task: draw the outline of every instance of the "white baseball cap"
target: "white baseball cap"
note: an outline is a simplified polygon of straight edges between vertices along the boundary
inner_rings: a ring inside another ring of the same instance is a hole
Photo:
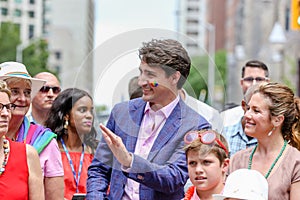
[[[31,77],[26,68],[22,63],[14,62],[5,62],[0,64],[0,80],[4,80],[4,81],[9,78],[19,78],[26,79],[30,80],[32,84],[31,89],[32,91],[31,94],[32,99],[36,94],[46,82],[45,80],[33,78]]]
[[[238,169],[230,174],[227,178],[226,182],[224,187],[223,194],[213,194],[214,200],[223,200],[226,198],[234,198],[248,200],[268,200],[268,183],[265,177],[259,172],[255,170],[243,169]]]

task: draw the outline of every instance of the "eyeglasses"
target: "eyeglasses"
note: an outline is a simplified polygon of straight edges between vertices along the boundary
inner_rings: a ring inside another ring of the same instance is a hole
[[[54,94],[58,94],[61,90],[61,88],[59,87],[43,86],[40,90],[40,92],[44,93],[48,93],[51,88]]]
[[[227,155],[228,155],[228,151],[224,144],[218,139],[216,133],[210,130],[204,132],[198,131],[191,131],[187,133],[184,137],[184,141],[187,145],[188,144],[192,143],[195,139],[199,138],[201,142],[201,143],[206,144],[213,144],[211,143],[216,142],[219,146],[220,147],[224,150]]]
[[[262,82],[268,80],[268,78],[264,77],[257,77],[255,78],[251,77],[247,77],[242,79],[247,82],[253,82],[255,80],[257,82]]]
[[[15,109],[16,105],[11,103],[7,104],[4,104],[0,103],[0,113],[2,111],[4,107],[8,110],[6,111],[10,111]]]

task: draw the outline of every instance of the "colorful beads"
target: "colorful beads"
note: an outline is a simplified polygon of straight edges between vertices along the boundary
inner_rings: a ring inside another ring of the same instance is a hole
[[[9,142],[5,137],[4,135],[3,137],[3,145],[4,159],[2,165],[0,169],[0,174],[1,176],[4,172],[5,170],[5,166],[7,165],[10,149],[9,148]]]

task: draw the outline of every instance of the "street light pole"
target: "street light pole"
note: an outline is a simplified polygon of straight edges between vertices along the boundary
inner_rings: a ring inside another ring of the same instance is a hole
[[[210,34],[209,35],[209,42],[208,49],[209,55],[208,74],[208,83],[207,85],[211,100],[211,107],[212,105],[213,107],[215,98],[214,99],[215,91],[214,92],[215,84],[215,26],[211,24],[207,23],[207,28]]]

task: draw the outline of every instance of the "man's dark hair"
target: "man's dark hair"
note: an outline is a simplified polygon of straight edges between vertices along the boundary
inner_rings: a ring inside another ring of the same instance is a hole
[[[258,68],[263,69],[265,73],[265,77],[269,77],[269,73],[267,65],[260,61],[256,60],[252,60],[248,61],[243,67],[242,70],[242,78],[244,78],[245,70],[247,67]]]
[[[166,73],[168,77],[178,71],[182,74],[178,82],[177,87],[178,89],[182,88],[182,87],[186,80],[189,74],[191,65],[191,61],[186,50],[183,47],[178,41],[170,39],[160,40],[154,39],[149,42],[143,43],[143,47],[139,48],[139,56],[142,61],[146,63],[151,67],[161,67]]]

